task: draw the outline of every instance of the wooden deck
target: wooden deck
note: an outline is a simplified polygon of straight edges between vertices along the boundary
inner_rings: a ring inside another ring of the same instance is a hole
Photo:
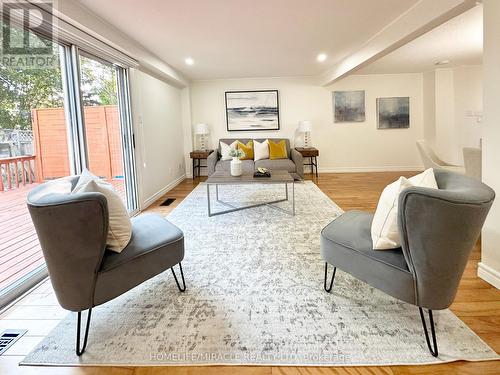
[[[18,279],[26,275],[44,263],[43,257],[35,230],[32,223],[26,204],[26,197],[28,193],[36,184],[30,184],[11,191],[0,192],[0,221],[1,225],[0,236],[0,289],[2,289]]]
[[[30,190],[34,188],[37,184],[29,184],[13,190],[0,192],[0,290],[4,288],[44,264],[44,259],[33,224],[26,205],[26,197]],[[110,181],[119,195],[125,200],[125,192],[123,180],[114,180]]]

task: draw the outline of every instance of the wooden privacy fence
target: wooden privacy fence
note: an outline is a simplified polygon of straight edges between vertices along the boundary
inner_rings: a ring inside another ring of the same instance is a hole
[[[95,174],[104,178],[111,179],[123,176],[121,137],[118,108],[114,106],[88,106],[84,108],[86,140],[89,160],[89,169]],[[36,158],[35,158],[37,182],[70,175],[70,170],[67,131],[64,108],[52,108],[48,109],[32,109],[32,125],[34,136]]]

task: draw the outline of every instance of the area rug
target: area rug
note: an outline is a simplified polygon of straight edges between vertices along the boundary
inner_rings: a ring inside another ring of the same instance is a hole
[[[490,348],[449,310],[435,312],[440,357],[432,357],[427,348],[417,307],[396,300],[341,271],[337,272],[332,294],[323,291],[324,264],[320,256],[320,230],[343,212],[311,182],[295,184],[296,216],[265,206],[208,218],[207,213],[206,186],[202,183],[167,217],[185,233],[186,254],[183,264],[187,287],[185,294],[178,291],[170,271],[165,272],[118,298],[94,309],[87,351],[79,359],[75,354],[75,314],[70,314],[22,361],[23,365],[213,365],[218,364],[327,366],[421,364],[445,362],[462,359],[471,360],[498,359],[498,355]],[[220,197],[234,205],[254,203],[284,195],[284,187],[267,185],[221,186]],[[213,209],[226,209],[224,205],[216,204]],[[279,207],[288,208],[288,202],[282,202]]]

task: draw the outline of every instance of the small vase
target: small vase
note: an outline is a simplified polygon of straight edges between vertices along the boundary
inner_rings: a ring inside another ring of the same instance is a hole
[[[233,158],[230,163],[230,172],[232,176],[241,176],[242,174],[242,162],[237,157],[233,157]]]

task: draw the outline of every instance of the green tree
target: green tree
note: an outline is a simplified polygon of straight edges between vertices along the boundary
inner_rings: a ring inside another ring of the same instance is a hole
[[[40,69],[22,69],[9,67],[0,63],[0,129],[31,129],[31,110],[39,108],[52,108],[63,107],[64,99],[61,70],[58,64],[52,68]],[[114,67],[83,56],[80,59],[80,69],[82,98],[84,106],[117,105],[116,73]],[[10,31],[14,38],[22,38],[23,33],[19,30],[10,26]],[[58,46],[54,44],[54,55],[59,58]],[[2,29],[9,26],[2,24]]]
[[[63,107],[63,95],[61,73],[59,65],[52,68],[41,69],[19,68],[13,68],[2,63],[0,66],[0,129],[31,129],[31,110],[37,108],[42,108]],[[10,32],[16,37],[22,37],[22,31],[11,27]],[[58,50],[54,48],[54,53],[57,57]],[[2,29],[9,26],[2,23]]]
[[[85,106],[117,105],[117,94],[116,73],[115,69],[111,66],[86,57],[80,57],[80,65],[82,93],[82,99]]]
[[[4,66],[0,66],[0,128],[15,129],[13,128],[27,129],[31,129],[31,110],[37,108],[43,108],[62,107],[63,103],[61,75],[59,69],[14,69]]]

